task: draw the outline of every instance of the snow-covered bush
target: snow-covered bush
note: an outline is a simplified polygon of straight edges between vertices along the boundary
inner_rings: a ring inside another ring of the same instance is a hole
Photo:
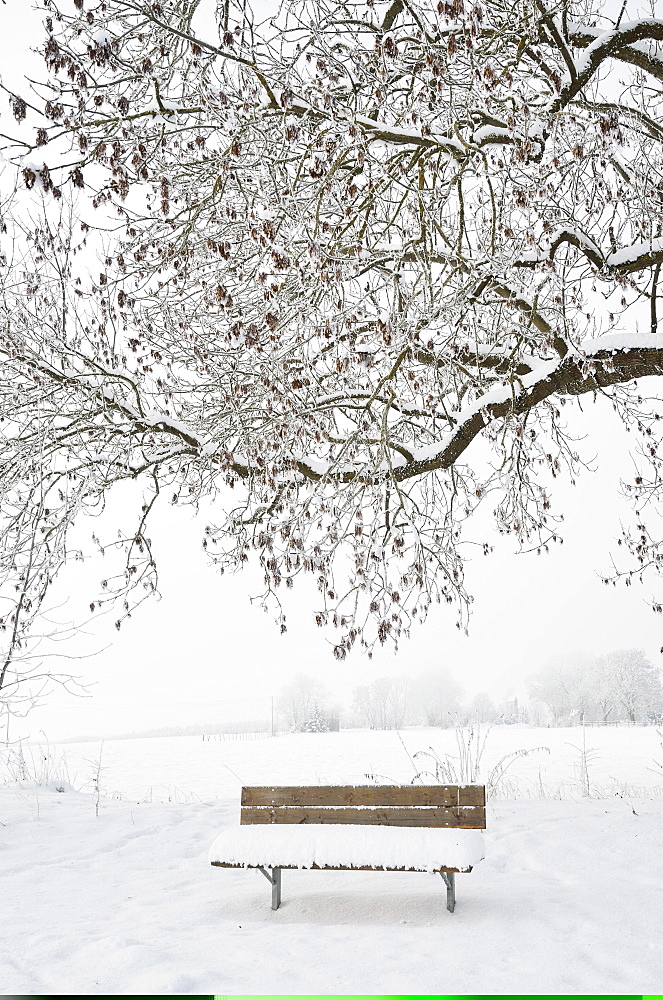
[[[311,715],[303,727],[303,731],[309,733],[317,733],[328,732],[331,730],[329,719],[323,714],[318,705],[315,705]]]

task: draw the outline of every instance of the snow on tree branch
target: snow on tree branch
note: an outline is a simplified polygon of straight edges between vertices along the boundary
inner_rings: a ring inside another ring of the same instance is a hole
[[[645,71],[657,79],[663,80],[663,50],[659,53],[645,42],[636,42],[613,50],[610,54],[612,58],[629,63]],[[604,32],[600,28],[575,23],[568,25],[570,40],[574,46],[585,48],[593,44]]]
[[[66,561],[69,530],[83,512],[97,510],[118,481],[133,481],[143,490],[135,525],[117,539],[123,566],[91,604],[116,601],[122,618],[156,588],[156,563],[147,528],[154,504],[216,501],[217,519],[202,534],[208,557],[223,571],[256,559],[264,571],[265,597],[285,627],[279,594],[309,573],[320,591],[319,625],[333,629],[335,655],[403,637],[438,601],[456,608],[458,625],[465,628],[471,599],[464,588],[465,551],[490,542],[473,534],[473,513],[489,499],[497,528],[523,547],[544,549],[559,537],[550,480],[583,467],[576,440],[583,416],[567,403],[608,394],[621,420],[636,431],[642,473],[632,487],[634,502],[660,489],[658,409],[634,383],[662,375],[663,349],[657,330],[659,273],[663,260],[663,176],[660,71],[663,22],[652,17],[610,26],[600,7],[566,16],[541,1],[512,5],[495,0],[337,4],[291,0],[261,23],[242,4],[209,5],[120,0],[66,7],[47,0],[44,44],[45,84],[8,97],[21,136],[8,145],[2,242],[0,479],[6,523],[2,553],[6,624],[20,620],[26,636],[52,580]]]
[[[553,111],[562,110],[587,84],[607,57],[644,40],[663,41],[663,20],[654,18],[643,18],[621,25],[620,27],[602,32],[589,44],[580,60],[576,63],[574,76],[563,89],[558,99],[553,106]]]

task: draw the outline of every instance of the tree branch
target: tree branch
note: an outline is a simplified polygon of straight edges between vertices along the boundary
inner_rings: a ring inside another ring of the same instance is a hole
[[[635,66],[647,72],[659,80],[663,80],[663,59],[653,56],[627,45],[620,49],[611,53],[611,57]],[[579,26],[574,26],[570,34],[571,43],[575,46],[582,48],[586,48],[593,44],[599,36],[603,33],[602,29]]]
[[[643,40],[659,41],[663,40],[663,20],[652,18],[627,23],[623,28],[604,31],[591,42],[581,62],[576,68],[576,76],[562,90],[559,96],[552,104],[550,109],[553,114],[563,109],[586,85],[594,75],[605,59],[633,44]]]
[[[480,432],[493,420],[525,414],[553,395],[580,395],[643,377],[663,375],[663,346],[641,347],[616,351],[609,349],[596,351],[587,361],[568,355],[543,377],[536,379],[536,369],[527,381],[536,380],[529,386],[524,378],[518,390],[511,392],[509,387],[491,391],[480,398],[468,408],[465,420],[460,415],[458,424],[439,448],[429,457],[421,458],[395,469],[395,479],[402,481],[440,469],[447,469],[454,465]]]

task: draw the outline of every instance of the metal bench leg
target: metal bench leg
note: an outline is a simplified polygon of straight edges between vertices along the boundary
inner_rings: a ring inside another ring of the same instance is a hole
[[[272,889],[272,909],[276,911],[279,907],[281,902],[281,868],[275,868],[271,870],[273,874]]]
[[[281,901],[281,868],[272,868],[270,873],[261,866],[257,869],[265,876],[272,886],[272,909],[275,910],[279,908]]]
[[[440,872],[445,883],[447,890],[447,908],[450,912],[454,912],[455,906],[455,872]]]

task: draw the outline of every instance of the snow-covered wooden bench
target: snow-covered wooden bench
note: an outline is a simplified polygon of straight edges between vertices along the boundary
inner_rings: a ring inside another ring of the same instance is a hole
[[[484,857],[482,831],[485,827],[485,787],[477,785],[368,785],[360,786],[311,786],[243,787],[241,801],[241,825],[223,830],[210,848],[210,861],[213,866],[257,868],[272,884],[272,908],[277,910],[281,901],[281,869],[424,871],[440,873],[447,887],[447,907],[452,913],[455,906],[455,873],[468,872]]]

